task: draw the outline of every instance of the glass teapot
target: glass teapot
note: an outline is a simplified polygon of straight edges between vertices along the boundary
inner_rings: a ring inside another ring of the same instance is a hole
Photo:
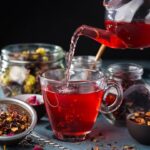
[[[105,22],[106,30],[94,28],[89,26],[83,25],[76,30],[75,34],[86,36],[95,40],[100,43],[112,48],[123,48],[121,49],[130,48],[143,48],[150,47],[150,0],[104,0],[104,2],[103,3],[106,9],[106,13]]]

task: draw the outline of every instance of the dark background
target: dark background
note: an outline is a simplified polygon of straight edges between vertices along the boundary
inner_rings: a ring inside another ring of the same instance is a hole
[[[0,48],[9,44],[19,43],[36,42],[41,42],[59,45],[63,47],[67,51],[69,50],[69,46],[71,37],[76,28],[83,24],[94,26],[100,28],[104,28],[104,8],[102,4],[102,0],[73,0],[75,1],[69,0],[35,0],[37,1],[31,0],[22,0],[18,1],[14,0],[13,1],[9,0],[4,0],[6,1],[1,2],[0,9]],[[150,59],[150,50],[146,49],[142,51],[138,50],[116,50],[107,48],[107,49],[103,56],[103,59],[146,59]],[[96,42],[88,38],[82,37],[79,41],[77,46],[76,55],[95,55],[100,45]]]

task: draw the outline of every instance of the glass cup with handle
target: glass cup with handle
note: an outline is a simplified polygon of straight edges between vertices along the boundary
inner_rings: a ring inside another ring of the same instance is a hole
[[[114,111],[121,105],[122,101],[122,90],[119,84],[113,81],[107,81],[103,73],[103,72],[97,70],[93,70],[81,68],[77,68],[73,69],[70,69],[69,74],[70,72],[70,80],[66,83],[65,76],[66,78],[66,69],[57,69],[48,71],[44,73],[40,76],[41,87],[42,89],[42,93],[45,103],[45,105],[50,123],[55,136],[60,140],[69,141],[80,141],[85,139],[86,135],[90,133],[96,121],[99,111],[103,113],[110,113]],[[117,93],[117,97],[113,104],[107,106],[107,102],[106,100],[107,94],[111,88],[115,89]]]

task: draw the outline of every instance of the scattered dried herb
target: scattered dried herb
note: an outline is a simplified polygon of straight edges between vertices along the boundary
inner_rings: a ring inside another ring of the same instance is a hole
[[[123,150],[135,150],[137,149],[133,146],[129,145],[124,145],[123,148]]]
[[[90,150],[99,150],[101,149],[97,146],[95,146]]]

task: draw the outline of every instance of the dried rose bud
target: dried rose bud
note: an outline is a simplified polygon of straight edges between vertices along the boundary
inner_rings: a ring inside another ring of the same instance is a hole
[[[40,105],[40,103],[36,96],[33,96],[29,97],[26,101],[28,104],[33,105]]]
[[[6,135],[8,136],[14,136],[14,133],[10,133],[8,134]]]

